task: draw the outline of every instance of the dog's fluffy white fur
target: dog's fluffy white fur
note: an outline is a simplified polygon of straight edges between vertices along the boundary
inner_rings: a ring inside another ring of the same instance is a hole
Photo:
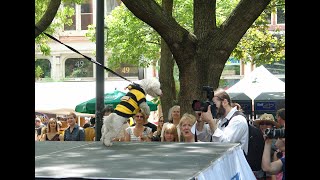
[[[115,113],[111,113],[110,115],[106,116],[103,117],[103,124],[101,130],[101,137],[100,141],[102,141],[104,145],[108,146],[112,146],[112,139],[116,137],[120,131],[123,124],[127,121],[128,117],[123,117]],[[162,91],[160,88],[160,82],[155,78],[151,78],[149,79],[144,79],[142,80],[138,83],[147,95],[147,94],[153,97],[161,96],[162,95]],[[142,102],[139,106],[140,110],[141,109],[148,117],[150,113],[150,109],[146,102]]]

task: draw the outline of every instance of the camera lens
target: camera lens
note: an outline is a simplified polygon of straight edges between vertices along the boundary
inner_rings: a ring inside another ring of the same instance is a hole
[[[285,129],[275,129],[274,132],[274,138],[284,138],[285,136]]]
[[[283,154],[280,150],[279,153],[278,151],[276,155],[279,160],[283,155]]]
[[[194,101],[192,106],[194,111],[200,111],[201,109],[201,102],[199,101]]]
[[[268,138],[272,139],[283,138],[285,137],[285,129],[281,129],[268,128],[265,130],[265,134]]]

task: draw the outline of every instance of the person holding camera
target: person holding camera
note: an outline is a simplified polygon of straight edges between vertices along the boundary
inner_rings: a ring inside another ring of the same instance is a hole
[[[285,180],[285,157],[283,154],[285,151],[285,109],[281,107],[276,113],[276,117],[279,124],[283,127],[284,127],[283,129],[266,129],[264,136],[266,137],[264,149],[262,160],[262,169],[267,172],[271,174],[278,174],[282,172],[282,180]],[[272,162],[271,163],[270,158],[272,147],[272,140],[277,139],[275,144],[278,149],[275,153],[280,154],[280,153],[277,152],[283,152],[278,156],[277,160],[276,160]]]
[[[265,134],[266,129],[268,129],[279,128],[280,126],[275,120],[273,115],[271,114],[263,113],[259,118],[259,119],[254,120],[253,123],[255,126],[259,128],[263,135],[264,134]],[[266,172],[261,169],[262,170],[258,171],[254,172],[254,173],[258,180],[259,179],[264,180],[275,179],[275,176],[271,174]],[[273,139],[272,141],[271,152],[270,160],[272,161],[274,160],[273,155],[275,151],[277,149],[276,145],[275,147],[276,139]],[[267,136],[262,136],[264,137],[264,141],[267,137]]]
[[[277,148],[274,153],[274,160],[276,160],[280,159],[285,156],[285,143],[284,139],[280,140],[277,140],[275,144],[275,145]],[[276,113],[276,117],[277,121],[283,129],[280,130],[284,130],[279,132],[283,132],[282,135],[283,136],[285,135],[284,131],[285,125],[285,108],[280,108]],[[281,180],[283,177],[284,173],[283,172],[279,172],[281,173],[276,174],[276,180]],[[281,135],[281,133],[276,133],[279,134]]]
[[[245,154],[249,153],[248,152],[249,132],[247,121],[245,117],[241,115],[237,115],[233,117],[231,121],[229,121],[235,112],[238,111],[236,107],[232,107],[231,99],[227,92],[225,92],[222,88],[218,88],[218,89],[214,91],[214,95],[212,99],[216,107],[216,117],[219,118],[215,120],[211,112],[211,104],[206,112],[201,112],[200,118],[204,121],[209,124],[212,135],[212,141],[217,142],[240,143],[241,147]]]
[[[267,137],[265,141],[264,152],[263,151],[262,163],[262,167],[263,171],[267,172],[271,174],[277,174],[281,172],[283,173],[282,178],[282,180],[285,180],[285,158],[284,156],[279,159],[272,162],[270,160],[271,151],[272,139]],[[285,144],[285,138],[278,138],[276,143],[276,144],[278,143],[279,144],[280,142],[277,141],[282,141],[281,143],[284,144]],[[285,151],[285,146],[281,146],[280,148],[281,151]]]
[[[192,126],[191,131],[194,134],[195,138],[195,142],[211,142],[212,140],[212,134],[211,129],[209,124],[204,122],[200,117],[201,115],[201,111],[195,111],[196,123]],[[209,122],[212,123],[214,122]]]
[[[280,128],[280,124],[276,122],[273,115],[271,114],[263,113],[265,114],[263,114],[259,117],[260,118],[255,120],[254,119],[253,124],[260,129],[263,134],[264,134],[267,128],[271,129],[271,128],[275,127],[276,128]],[[275,144],[275,141],[274,142]]]

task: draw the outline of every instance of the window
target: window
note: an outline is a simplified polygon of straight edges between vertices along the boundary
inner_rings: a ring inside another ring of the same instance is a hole
[[[69,25],[64,25],[64,30],[76,30],[76,15],[74,15],[70,18],[72,19],[72,23],[69,27]],[[76,7],[75,3],[67,3],[69,4],[64,4],[64,6],[66,6],[70,8],[73,8],[75,11],[76,14]]]
[[[232,58],[229,58],[225,65],[224,69],[223,70],[222,75],[226,76],[227,75],[240,75],[240,60],[238,60],[234,58],[230,57]]]
[[[64,30],[88,30],[88,25],[93,24],[93,15],[92,0],[84,0],[82,4],[80,5],[73,3],[67,3],[63,5],[66,6],[74,8],[75,12],[76,13],[72,16],[72,20],[73,22],[70,26],[66,25],[64,26]]]
[[[84,58],[68,58],[65,62],[65,77],[67,78],[71,78],[88,77],[93,77],[93,63],[88,60]]]
[[[41,69],[43,73],[40,77],[41,78],[51,78],[51,64],[49,60],[47,59],[37,59],[35,62],[35,68],[37,68],[39,66]]]
[[[224,68],[222,72],[221,78],[219,83],[219,87],[223,88],[227,88],[232,86],[239,81],[241,77],[240,76],[240,64],[241,66],[240,60],[238,60],[232,57],[230,57],[226,63]]]
[[[271,11],[266,11],[266,19],[268,24],[271,24],[272,21],[271,20],[272,16],[270,15],[272,14]]]
[[[139,73],[138,67],[136,66],[131,65],[127,64],[123,64],[118,68],[114,70],[113,68],[113,71],[124,77],[138,77]],[[110,72],[108,72],[108,77],[116,77],[118,76]]]
[[[220,79],[219,83],[219,87],[224,89],[232,87],[233,85],[240,81],[240,79]]]
[[[92,24],[93,23],[93,19],[92,4],[92,0],[84,0],[84,2],[81,6],[81,30],[88,30],[88,25]]]
[[[285,61],[283,60],[270,64],[268,64],[264,65],[266,69],[272,73],[274,75],[284,75],[285,73]]]
[[[106,0],[105,7],[106,7],[105,10],[106,8],[106,13],[109,14],[110,14],[112,10],[116,7],[120,5],[119,0]]]
[[[277,19],[277,24],[285,24],[285,14],[283,9],[277,8],[277,17],[276,15]]]

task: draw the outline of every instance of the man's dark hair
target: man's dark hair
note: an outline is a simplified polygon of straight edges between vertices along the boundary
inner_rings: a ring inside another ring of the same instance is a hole
[[[229,95],[224,89],[220,88],[219,88],[215,90],[214,93],[214,97],[217,97],[219,100],[224,101],[222,100],[226,99],[231,107],[232,103],[231,99]]]
[[[91,127],[90,126],[90,124],[89,123],[85,123],[83,126],[83,128]]]
[[[90,124],[93,125],[95,124],[95,118],[94,117],[90,119]]]
[[[283,108],[279,109],[276,113],[276,115],[280,117],[284,120],[285,120],[285,108]]]
[[[106,112],[110,112],[110,113],[114,112],[114,108],[112,106],[108,106],[108,104],[102,111],[103,116]]]

